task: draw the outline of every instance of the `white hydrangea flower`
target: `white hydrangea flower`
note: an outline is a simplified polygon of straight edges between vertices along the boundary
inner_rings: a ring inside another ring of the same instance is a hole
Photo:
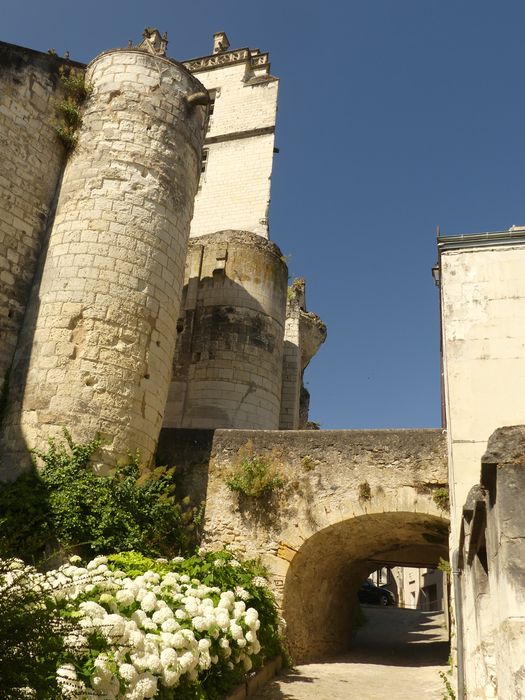
[[[66,609],[80,613],[79,623],[83,632],[68,635],[65,639],[67,648],[77,654],[87,648],[87,634],[98,630],[106,639],[110,647],[97,655],[89,689],[77,678],[74,666],[65,664],[58,671],[62,692],[66,700],[142,700],[156,695],[161,687],[174,688],[184,676],[189,682],[223,658],[232,667],[241,663],[246,671],[251,667],[251,655],[260,653],[261,647],[256,635],[260,625],[257,610],[245,607],[249,593],[241,586],[229,592],[205,585],[196,579],[173,572],[161,574],[149,570],[133,580],[123,572],[109,570],[106,557],[98,557],[84,567],[75,565],[81,561],[73,561],[46,575],[30,573],[35,585],[47,590],[57,599],[66,600]],[[10,575],[14,582],[22,570],[15,568]],[[140,603],[140,608],[130,615],[128,608]],[[220,568],[226,563],[218,557],[215,561]],[[261,583],[255,576],[254,585]],[[91,594],[94,600],[84,600]],[[80,595],[83,602],[75,602]]]
[[[141,603],[141,607],[145,612],[150,612],[156,609],[157,604],[157,600],[156,595],[152,592],[148,590],[142,598]]]

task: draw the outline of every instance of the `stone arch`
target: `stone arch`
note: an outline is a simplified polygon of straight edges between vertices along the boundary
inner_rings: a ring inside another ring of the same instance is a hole
[[[448,520],[439,515],[422,512],[391,511],[363,514],[333,523],[313,534],[296,550],[285,573],[282,603],[283,615],[286,621],[288,643],[295,662],[342,652],[350,646],[352,631],[352,619],[356,605],[356,595],[359,584],[375,567],[369,560],[389,562],[393,564],[436,566],[440,558],[448,559]]]

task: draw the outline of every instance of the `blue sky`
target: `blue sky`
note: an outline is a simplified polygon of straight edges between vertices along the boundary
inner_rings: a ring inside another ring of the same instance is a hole
[[[437,224],[445,234],[498,230],[525,223],[523,183],[519,165],[524,151],[523,109],[525,105],[523,38],[525,3],[521,0],[441,0],[371,0],[312,3],[285,0],[248,3],[231,0],[193,2],[113,0],[80,3],[58,0],[3,1],[1,40],[45,51],[53,46],[61,56],[68,49],[72,59],[87,62],[102,50],[138,40],[146,24],[169,32],[169,54],[179,60],[210,53],[213,31],[227,31],[232,47],[256,47],[270,52],[273,74],[281,78],[277,139],[280,152],[275,159],[270,217],[271,237],[289,258],[291,276],[306,276],[308,306],[327,322],[329,338],[307,370],[306,383],[312,395],[311,417],[326,428],[436,427],[440,423],[438,299],[429,271],[436,259],[435,232]]]

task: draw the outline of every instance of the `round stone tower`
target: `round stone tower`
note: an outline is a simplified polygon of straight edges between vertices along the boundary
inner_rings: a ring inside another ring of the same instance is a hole
[[[287,284],[287,267],[281,252],[275,244],[251,232],[227,230],[190,239],[183,300],[178,327],[179,335],[175,356],[173,376],[164,423],[165,427],[278,429],[279,422]]]
[[[25,366],[24,388],[19,400],[9,407],[7,443],[22,439],[28,447],[41,447],[47,437],[58,435],[66,425],[76,440],[88,440],[100,433],[104,441],[102,461],[109,465],[138,449],[144,462],[152,458],[160,430],[170,378],[189,229],[199,177],[203,127],[207,94],[201,84],[181,65],[158,53],[146,43],[145,48],[112,50],[102,53],[88,67],[85,81],[93,87],[87,102],[77,145],[66,166],[38,295],[33,298],[33,329],[25,329],[25,350],[18,358],[19,367]]]

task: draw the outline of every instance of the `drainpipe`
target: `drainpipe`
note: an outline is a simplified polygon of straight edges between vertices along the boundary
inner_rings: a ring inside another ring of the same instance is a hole
[[[452,554],[452,572],[456,619],[457,658],[457,680],[458,700],[464,700],[464,661],[463,638],[463,611],[461,589],[461,579],[460,581],[461,571],[459,568],[459,550],[456,548]]]

